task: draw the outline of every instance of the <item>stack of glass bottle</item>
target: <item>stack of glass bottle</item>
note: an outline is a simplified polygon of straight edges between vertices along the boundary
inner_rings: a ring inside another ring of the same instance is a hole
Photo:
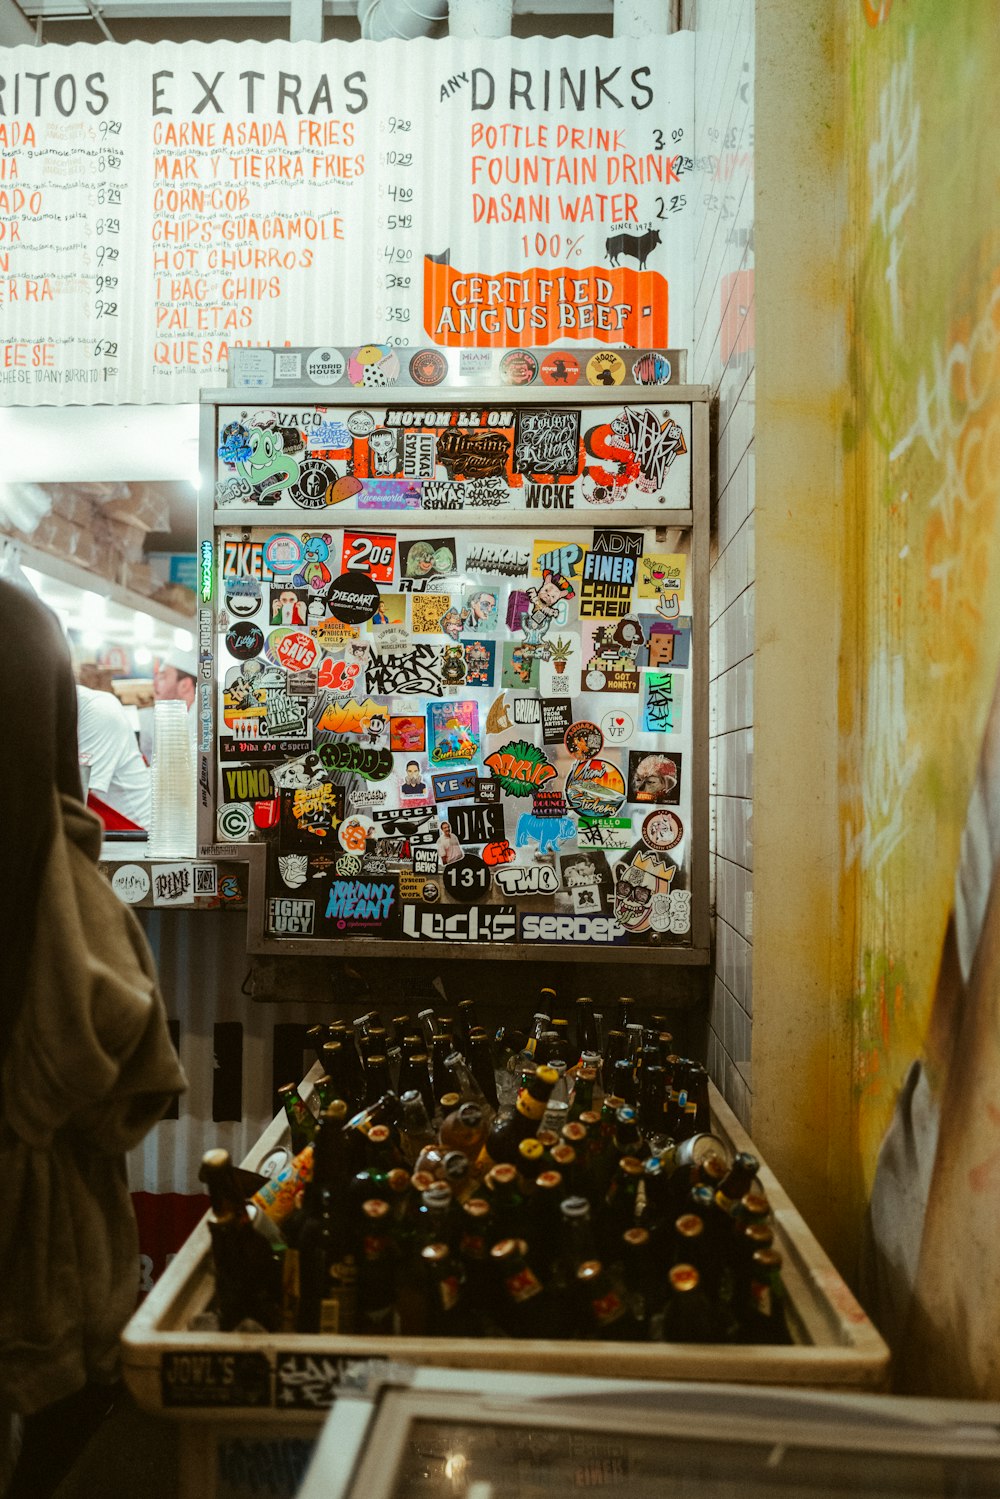
[[[312,1333],[776,1344],[792,1342],[771,1211],[752,1154],[730,1155],[710,1127],[707,1074],[699,1064],[675,1054],[662,1015],[634,1022],[632,1000],[619,1000],[614,1024],[603,1031],[590,999],[580,998],[574,1022],[539,1011],[528,1034],[498,1032],[493,1040],[477,1022],[475,1002],[463,1001],[452,1018],[427,1010],[383,1024],[377,1012],[309,1031],[322,1072],[306,1101],[293,1083],[280,1090],[290,1131],[290,1161],[246,1203],[226,1152],[208,1152],[200,1173],[210,1192],[218,1326]]]

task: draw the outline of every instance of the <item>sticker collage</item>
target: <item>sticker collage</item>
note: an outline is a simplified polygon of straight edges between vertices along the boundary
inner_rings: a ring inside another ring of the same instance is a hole
[[[660,503],[670,462],[650,489],[648,448],[602,447],[589,430],[636,416],[651,415],[662,434],[672,414],[625,406],[612,410],[409,412],[397,427],[390,411],[323,412],[325,452],[324,496],[307,519],[289,464],[282,430],[314,432],[298,412],[220,416],[218,502],[239,487],[242,504],[263,508],[270,524],[217,530],[218,839],[267,843],[266,934],[273,937],[434,942],[659,945],[690,945],[691,624],[686,536],[668,552],[653,528],[629,524],[628,510]],[[533,517],[492,529],[438,513],[394,529],[391,514],[366,514],[367,496],[385,500],[414,485],[420,509],[435,510],[433,486],[456,493],[453,509],[472,508],[490,478],[503,485],[510,508],[530,509],[527,486],[538,484],[563,500],[553,518]],[[619,516],[585,502],[606,480],[624,495]],[[417,447],[420,464],[451,477],[412,479],[399,470]],[[679,475],[672,506],[689,504],[690,472]],[[247,449],[273,469],[264,476],[238,454]]]

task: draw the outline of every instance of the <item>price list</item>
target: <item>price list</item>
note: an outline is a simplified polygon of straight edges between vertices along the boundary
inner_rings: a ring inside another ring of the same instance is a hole
[[[70,72],[55,78],[39,72],[5,78],[0,106],[16,100],[17,114],[0,113],[0,305],[4,336],[0,349],[0,400],[7,404],[28,398],[55,403],[115,399],[119,388],[123,287],[129,284],[131,267],[123,225],[133,200],[132,161],[121,119],[103,111],[107,101],[97,78],[86,79],[90,92],[81,94],[79,79]]]

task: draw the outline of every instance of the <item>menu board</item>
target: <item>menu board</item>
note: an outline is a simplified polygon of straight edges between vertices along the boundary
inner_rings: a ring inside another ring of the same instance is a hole
[[[657,348],[692,345],[692,37],[682,31],[638,56],[633,42],[605,38],[357,43],[130,44],[6,49],[0,85],[0,402],[16,404],[194,401],[201,389],[223,384],[231,348],[311,344],[322,372],[329,342],[362,351],[372,339],[393,350],[593,345]],[[345,372],[335,359],[330,382]]]
[[[691,945],[692,658],[705,644],[693,638],[689,530],[662,531],[629,521],[636,509],[691,503],[690,405],[652,404],[645,398],[604,406],[433,408],[218,409],[216,503],[222,506],[214,558],[218,840],[266,843],[265,936],[315,939],[644,946]],[[225,527],[226,503],[259,511],[251,526]],[[524,512],[491,529],[481,523],[484,508]]]

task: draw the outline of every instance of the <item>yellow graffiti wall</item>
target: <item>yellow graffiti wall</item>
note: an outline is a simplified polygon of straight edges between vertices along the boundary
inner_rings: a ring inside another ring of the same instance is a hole
[[[1000,658],[1000,131],[993,103],[1000,14],[991,0],[944,6],[936,0],[856,0],[846,50],[850,95],[850,249],[856,259],[849,345],[851,396],[845,416],[845,449],[854,497],[858,578],[846,580],[845,599],[859,611],[853,629],[857,650],[844,656],[843,842],[845,876],[859,910],[855,1059],[860,1148],[868,1179],[905,1070],[925,1042],[969,795]]]

